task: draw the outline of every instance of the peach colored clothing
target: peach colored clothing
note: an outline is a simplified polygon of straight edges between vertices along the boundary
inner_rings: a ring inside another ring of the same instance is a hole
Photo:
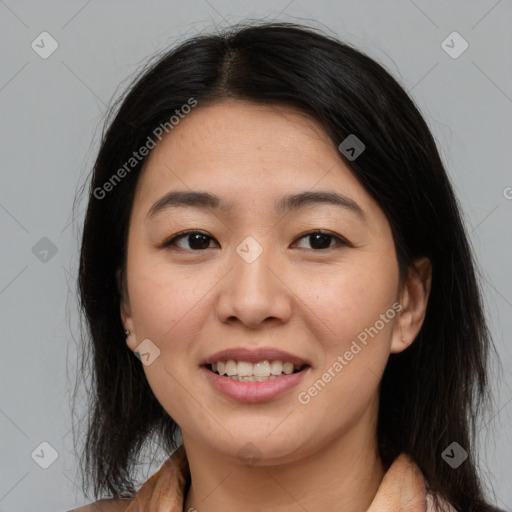
[[[184,504],[184,494],[189,484],[190,476],[189,469],[184,447],[182,446],[167,459],[159,470],[143,484],[132,500],[126,500],[126,505],[119,501],[111,500],[112,509],[107,502],[95,502],[102,507],[97,510],[108,510],[130,512],[182,512]],[[432,503],[432,496],[427,493],[424,479],[418,466],[406,454],[401,454],[392,464],[386,473],[367,512],[437,512]],[[455,512],[453,508],[445,504],[445,510]]]

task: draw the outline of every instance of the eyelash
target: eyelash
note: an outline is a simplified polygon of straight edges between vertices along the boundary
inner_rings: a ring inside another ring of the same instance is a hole
[[[352,244],[345,239],[331,232],[323,230],[315,230],[302,234],[294,240],[299,240],[315,234],[321,234],[335,239],[338,243],[339,248],[344,246],[348,246],[352,247]],[[176,246],[175,241],[193,234],[201,234],[213,240],[215,239],[208,234],[198,230],[188,230],[175,235],[163,243],[161,247],[170,249],[171,251],[175,249],[171,246]],[[316,252],[326,252],[336,248],[334,245],[323,249],[311,249]],[[207,249],[200,249],[196,250],[177,247],[177,249],[194,252],[201,252]]]

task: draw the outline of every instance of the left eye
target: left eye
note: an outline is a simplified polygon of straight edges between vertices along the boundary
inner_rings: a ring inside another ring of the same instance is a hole
[[[312,231],[314,232],[307,233],[298,238],[298,240],[305,238],[309,238],[310,243],[314,249],[323,250],[331,248],[335,246],[329,244],[329,239],[334,239],[340,246],[348,245],[347,241],[336,235],[329,232],[319,231]]]
[[[191,249],[196,251],[208,249],[210,241],[214,238],[200,231],[189,231],[176,235],[163,244],[164,247],[176,246],[181,249]],[[316,250],[324,250],[333,248],[337,244],[331,245],[331,241],[333,240],[338,243],[339,246],[350,245],[347,241],[343,239],[339,236],[329,232],[320,231],[316,230],[302,235],[296,240],[309,239],[312,248]],[[182,239],[188,240],[189,244],[189,247],[183,247],[177,244],[176,242]]]

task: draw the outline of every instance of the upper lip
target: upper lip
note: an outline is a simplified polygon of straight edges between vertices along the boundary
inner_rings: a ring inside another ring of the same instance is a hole
[[[244,361],[255,363],[267,360],[278,360],[284,362],[292,362],[295,366],[306,365],[311,365],[308,361],[300,357],[284,351],[272,347],[254,349],[244,348],[230,348],[222,350],[213,354],[204,360],[202,364],[205,365],[220,362],[224,362],[229,360]]]

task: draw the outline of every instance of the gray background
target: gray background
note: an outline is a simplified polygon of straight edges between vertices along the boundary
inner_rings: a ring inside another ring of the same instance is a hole
[[[433,132],[461,202],[482,275],[487,312],[504,371],[493,377],[497,392],[493,413],[481,430],[481,468],[486,482],[494,487],[498,505],[511,512],[512,439],[509,431],[512,417],[512,352],[510,340],[512,325],[511,219],[512,215],[511,131],[512,95],[512,4],[510,0],[452,1],[399,0],[383,1],[284,0],[276,2],[213,0],[127,2],[73,1],[39,2],[0,0],[0,82],[1,156],[0,221],[2,232],[2,257],[0,269],[0,294],[2,337],[0,416],[1,442],[0,511],[63,511],[87,502],[80,491],[71,425],[79,419],[70,413],[70,395],[74,383],[78,329],[74,279],[77,268],[78,243],[84,203],[77,208],[77,217],[71,217],[75,190],[86,178],[94,159],[106,106],[120,93],[140,66],[156,51],[203,30],[219,28],[243,19],[261,18],[310,23],[352,43],[386,66],[415,99]],[[49,32],[60,46],[45,60],[30,47],[43,30]],[[450,57],[440,44],[455,30],[469,43],[468,49],[457,58]],[[140,475],[141,481],[158,468],[164,456],[148,459]],[[42,469],[31,456],[40,462],[50,462],[50,450],[38,446],[47,441],[59,454],[49,469]]]

